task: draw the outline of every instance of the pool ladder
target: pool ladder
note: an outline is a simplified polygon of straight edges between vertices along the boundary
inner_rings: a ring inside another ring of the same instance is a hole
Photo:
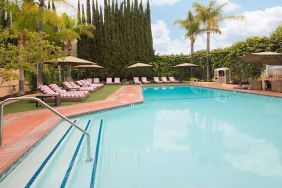
[[[75,128],[85,135],[87,139],[87,157],[86,161],[88,162],[92,161],[90,147],[90,135],[85,131],[74,123],[68,118],[50,106],[46,103],[39,99],[34,97],[13,97],[15,98],[10,98],[6,99],[0,103],[0,147],[2,146],[3,142],[3,120],[4,107],[7,102],[12,101],[22,101],[26,100],[31,101],[35,101],[40,103],[47,108],[56,115],[58,116]]]

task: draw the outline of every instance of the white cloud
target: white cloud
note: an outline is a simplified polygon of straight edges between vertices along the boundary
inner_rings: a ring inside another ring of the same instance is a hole
[[[229,46],[239,40],[242,40],[250,36],[269,36],[274,29],[282,22],[282,7],[277,6],[263,10],[249,11],[244,12],[240,14],[245,16],[245,21],[232,21],[224,22],[221,27],[222,33],[221,35],[213,34],[211,38],[211,49],[220,48]],[[157,27],[159,31],[154,35],[154,43],[156,40],[155,48],[157,53],[168,53],[166,54],[175,53],[185,53],[189,52],[188,48],[190,48],[189,44],[181,35],[177,38],[170,38],[170,32],[163,21],[163,23],[156,22],[158,23],[153,24],[153,27]],[[205,33],[197,38],[195,45],[195,50],[206,49],[206,38]],[[159,40],[163,38],[165,38],[168,40],[161,40],[162,42]],[[167,46],[165,42],[167,42]],[[183,34],[184,37],[184,31]]]
[[[183,38],[183,40],[179,39],[172,39],[170,36],[170,31],[167,26],[165,22],[161,20],[158,20],[158,21],[152,24],[152,31],[154,42],[154,48],[156,49],[156,53],[165,54],[171,54],[186,53],[188,52],[188,48],[187,43]]]
[[[173,5],[178,2],[182,0],[152,0],[150,1],[152,5],[158,6],[169,5]]]
[[[224,9],[226,11],[233,11],[238,9],[239,7],[240,9],[240,5],[230,1],[231,0],[216,0],[218,4],[222,4],[227,3],[227,7],[226,5]]]

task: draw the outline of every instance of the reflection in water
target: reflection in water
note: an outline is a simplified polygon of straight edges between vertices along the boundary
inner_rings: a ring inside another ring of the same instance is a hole
[[[185,142],[185,138],[189,136],[189,129],[185,126],[188,124],[192,121],[190,114],[191,114],[189,110],[164,110],[160,109],[160,110],[156,112],[155,119],[153,123],[154,128],[153,147],[155,149],[160,149],[168,151],[173,150],[184,150],[189,149],[189,145]]]
[[[275,101],[269,98],[262,98],[255,96],[238,94],[224,91],[197,89],[198,94],[194,93],[188,88],[176,88],[167,90],[151,88],[145,90],[146,103],[130,108],[124,108],[104,114],[106,123],[102,145],[99,172],[99,187],[121,187],[125,188],[136,187],[162,188],[179,187],[214,187],[218,188],[245,187],[282,187],[281,135],[277,133],[281,128],[275,123],[282,122],[281,101]],[[125,182],[123,177],[128,177]],[[175,98],[180,100],[170,100]],[[273,109],[268,111],[265,109]]]

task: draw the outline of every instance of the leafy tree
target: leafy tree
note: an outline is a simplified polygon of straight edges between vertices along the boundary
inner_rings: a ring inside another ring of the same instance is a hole
[[[195,19],[195,18],[192,12],[190,11],[188,11],[187,18],[183,20],[176,20],[175,23],[179,25],[186,30],[186,32],[185,37],[190,39],[191,45],[191,55],[193,58],[194,48],[194,44],[196,40],[197,35],[201,32],[200,28],[200,24],[199,20]],[[193,63],[193,59],[192,57],[192,61]]]
[[[282,53],[282,25],[278,26],[276,30],[272,33],[270,38],[271,40],[271,45],[270,47],[272,51],[274,51]]]
[[[194,3],[193,6],[196,12],[196,18],[202,22],[203,26],[202,32],[206,32],[207,36],[207,53],[206,58],[207,74],[207,78],[208,82],[211,78],[210,61],[210,38],[212,33],[216,33],[221,34],[220,26],[220,22],[227,20],[241,20],[244,18],[241,16],[228,15],[228,16],[224,15],[224,10],[223,10],[228,4],[229,3],[224,3],[218,6],[215,0],[211,0],[208,4],[209,5],[203,5],[199,3]]]
[[[30,32],[26,30],[21,34],[10,29],[6,29],[1,31],[0,40],[0,60],[1,64],[0,67],[4,68],[5,72],[3,71],[1,72],[0,77],[5,81],[13,79],[17,76],[13,70],[19,70],[19,95],[24,95],[24,90],[25,74],[32,73],[34,74],[36,70],[35,67],[36,64],[41,64],[48,60],[53,60],[53,61],[61,55],[61,48],[57,47],[48,41],[44,33]],[[13,39],[17,40],[17,43],[13,42]],[[25,38],[19,38],[19,35]]]

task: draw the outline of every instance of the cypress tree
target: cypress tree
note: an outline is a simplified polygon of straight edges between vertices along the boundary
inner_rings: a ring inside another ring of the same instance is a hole
[[[91,22],[95,25],[96,29],[94,33],[95,38],[88,42],[82,38],[78,45],[78,56],[84,58],[97,62],[106,68],[103,73],[109,76],[121,76],[123,73],[124,67],[136,61],[150,62],[154,54],[151,28],[150,5],[148,0],[145,10],[143,7],[143,3],[136,0],[133,1],[129,0],[125,0],[121,3],[118,3],[118,0],[104,0],[104,7],[98,5],[98,0],[92,0],[92,13]],[[84,7],[82,7],[82,23],[90,23],[88,19],[89,17],[89,8],[87,8],[87,21],[84,11]]]
[[[89,24],[91,24],[91,11],[90,4],[90,0],[87,0],[86,8],[86,12],[87,22]]]
[[[5,17],[6,11],[4,7],[5,7],[5,0],[0,0],[0,27],[4,27],[5,25]]]
[[[52,10],[55,11],[56,11],[56,6],[55,8],[54,0],[52,0]]]
[[[92,17],[91,22],[94,26],[95,24],[95,17],[96,11],[95,13],[96,10],[94,0],[92,0]]]
[[[78,0],[77,14],[77,23],[80,24],[82,23],[81,17],[81,13],[80,0]]]
[[[82,21],[81,19],[82,24],[86,24],[86,18],[84,6],[82,3]]]
[[[47,9],[50,10],[51,10],[51,5],[49,0],[48,1]]]

